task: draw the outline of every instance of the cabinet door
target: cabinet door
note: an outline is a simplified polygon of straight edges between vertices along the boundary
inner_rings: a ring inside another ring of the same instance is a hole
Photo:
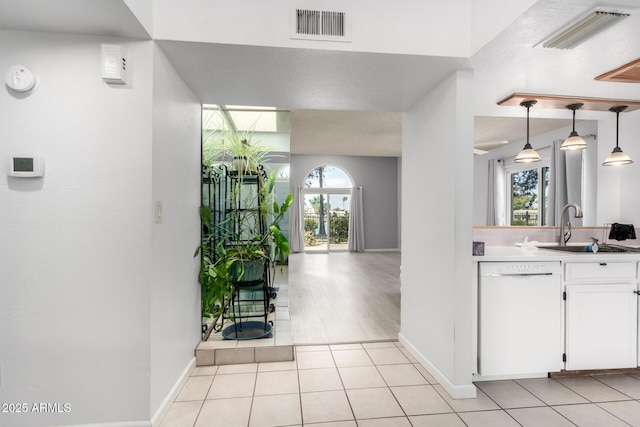
[[[635,284],[609,284],[603,285],[594,284],[590,285],[567,285],[566,314],[566,370],[626,368],[637,366],[637,296],[634,292],[636,288]]]

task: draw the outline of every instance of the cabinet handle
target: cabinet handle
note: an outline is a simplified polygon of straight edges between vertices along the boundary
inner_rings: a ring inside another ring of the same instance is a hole
[[[640,295],[640,291],[636,290],[634,290],[633,293],[637,295]]]
[[[603,263],[598,264],[601,266],[607,266],[607,263],[603,262]]]

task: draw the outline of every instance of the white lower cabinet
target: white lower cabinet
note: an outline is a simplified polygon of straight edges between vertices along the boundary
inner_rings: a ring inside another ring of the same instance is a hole
[[[567,264],[565,270],[565,279],[571,280],[571,272],[578,270],[589,271],[589,275],[583,276],[583,281],[591,283],[565,283],[566,300],[565,305],[565,338],[566,370],[580,370],[632,368],[637,366],[638,306],[637,283],[635,279],[635,263],[627,266],[612,264],[610,269],[618,272],[622,269],[633,273],[633,277],[618,276],[614,278],[620,280],[616,283],[605,283],[612,278],[607,273],[607,264],[586,263],[584,264]],[[628,283],[621,283],[624,279]]]

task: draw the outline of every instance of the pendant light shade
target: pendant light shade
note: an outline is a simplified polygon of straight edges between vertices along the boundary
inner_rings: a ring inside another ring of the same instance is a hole
[[[602,165],[605,166],[613,166],[624,165],[633,163],[630,157],[621,150],[618,144],[619,130],[619,114],[627,108],[627,106],[617,106],[609,109],[609,111],[616,113],[616,145],[612,152],[605,160]]]
[[[532,147],[529,142],[529,111],[530,107],[536,104],[537,100],[530,100],[526,101],[523,101],[520,105],[527,109],[527,132],[526,143],[523,149],[516,157],[514,161],[517,163],[526,163],[537,162],[541,160],[539,155]]]
[[[584,149],[588,146],[584,139],[579,136],[575,129],[575,122],[576,110],[582,107],[585,104],[579,103],[575,104],[570,104],[565,107],[573,111],[573,124],[572,131],[569,136],[562,144],[560,147],[561,150],[573,150]]]

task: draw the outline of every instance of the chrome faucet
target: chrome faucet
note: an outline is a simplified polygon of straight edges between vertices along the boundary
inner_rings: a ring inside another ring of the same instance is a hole
[[[578,204],[570,203],[565,205],[561,211],[559,218],[560,226],[559,246],[565,246],[571,237],[571,224],[568,218],[567,223],[568,230],[565,234],[565,225],[563,220],[565,212],[568,208],[573,207],[575,210],[575,218],[582,218],[583,216],[582,210]]]

